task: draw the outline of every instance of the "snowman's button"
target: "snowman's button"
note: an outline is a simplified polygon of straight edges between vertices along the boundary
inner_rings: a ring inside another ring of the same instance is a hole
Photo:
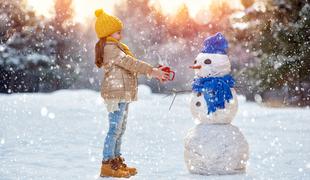
[[[201,93],[197,93],[197,97],[200,97],[201,95]]]
[[[197,101],[199,102],[196,102],[196,106],[199,107],[201,106],[201,102]]]

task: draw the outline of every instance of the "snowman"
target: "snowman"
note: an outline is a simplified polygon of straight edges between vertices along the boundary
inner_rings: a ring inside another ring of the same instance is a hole
[[[191,107],[192,116],[198,124],[189,131],[185,139],[185,150],[184,154],[186,165],[191,173],[208,175],[217,174],[232,174],[245,172],[246,164],[248,157],[248,144],[243,135],[237,127],[230,124],[234,118],[238,109],[238,105],[236,93],[233,87],[235,82],[230,74],[231,70],[231,65],[227,55],[228,43],[224,36],[220,33],[208,38],[204,41],[204,46],[201,52],[196,58],[192,67],[195,71],[195,77],[192,84]]]

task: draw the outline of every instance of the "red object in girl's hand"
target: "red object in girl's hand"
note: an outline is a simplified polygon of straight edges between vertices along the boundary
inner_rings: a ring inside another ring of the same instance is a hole
[[[165,72],[169,73],[169,79],[162,79],[162,81],[168,81],[166,80],[170,81],[173,81],[175,77],[175,73],[172,69],[171,71],[171,68],[167,66],[159,65],[158,68],[163,68],[161,70]]]

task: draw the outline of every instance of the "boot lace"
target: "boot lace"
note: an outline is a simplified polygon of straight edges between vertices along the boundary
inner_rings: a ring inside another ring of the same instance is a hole
[[[128,165],[124,163],[125,159],[121,157],[119,157],[119,161],[122,166],[122,167],[126,168],[127,166]]]

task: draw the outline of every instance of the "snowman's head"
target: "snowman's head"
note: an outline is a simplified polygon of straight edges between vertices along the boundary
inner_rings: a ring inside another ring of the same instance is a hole
[[[193,66],[190,67],[195,70],[195,72],[196,76],[201,77],[216,77],[223,76],[230,73],[231,69],[231,65],[229,59],[227,55],[228,43],[224,36],[220,33],[217,33],[217,34],[206,39],[204,43],[204,47],[201,52],[196,58],[193,63]]]
[[[227,55],[215,54],[200,53],[196,58],[193,66],[191,66],[195,71],[195,75],[199,77],[216,77],[223,76],[230,73],[231,69],[231,65],[229,59]]]

